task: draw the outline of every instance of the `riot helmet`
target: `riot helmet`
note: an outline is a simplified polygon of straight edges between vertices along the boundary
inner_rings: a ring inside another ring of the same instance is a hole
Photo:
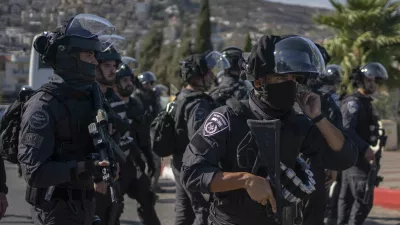
[[[226,75],[230,75],[234,77],[239,78],[241,70],[240,71],[239,63],[242,58],[243,50],[239,48],[231,46],[231,47],[226,48],[223,50],[222,51],[223,56],[228,60],[230,64],[230,68],[227,70]]]
[[[371,62],[359,68],[353,70],[352,73],[351,77],[353,84],[354,87],[360,88],[364,89],[365,93],[368,94],[372,94],[375,92],[376,88],[376,84],[378,84],[384,80],[388,80],[388,74],[384,66],[381,64],[377,62]]]
[[[34,41],[34,48],[40,55],[43,62],[47,65],[52,66],[56,74],[60,76],[67,82],[74,82],[75,84],[84,83],[89,83],[93,82],[95,78],[97,62],[93,55],[106,49],[109,46],[102,44],[98,37],[105,34],[112,35],[115,30],[114,26],[106,19],[90,14],[79,14],[71,19],[70,21],[62,26],[57,28],[55,32],[45,32]],[[86,55],[88,59],[81,58],[81,53],[85,52],[92,53],[92,55]]]
[[[25,85],[21,87],[20,91],[18,97],[19,95],[19,101],[26,101],[29,96],[34,93],[34,91],[32,87],[28,85]]]
[[[373,78],[383,80],[387,80],[388,78],[388,74],[385,68],[382,64],[375,62],[371,62],[360,68],[362,75],[368,78]]]
[[[129,69],[130,67],[133,71],[138,68],[138,63],[136,59],[131,57],[125,56],[124,55],[121,59],[121,61],[125,64],[129,66]]]
[[[252,81],[257,94],[273,108],[285,110],[291,109],[294,104],[296,97],[298,83],[304,84],[304,80],[308,78],[315,78],[325,71],[325,63],[320,51],[314,43],[308,39],[303,37],[290,35],[285,37],[273,36],[263,36],[253,48],[248,58],[245,68],[248,80]],[[272,77],[278,81],[271,82]]]
[[[309,80],[307,84],[311,89],[313,92],[318,91],[322,93],[336,93],[337,89],[341,82],[344,75],[344,69],[338,65],[334,64],[333,64],[326,66],[326,71],[318,76],[317,79],[313,79]]]
[[[315,77],[322,73],[325,69],[324,60],[319,50],[313,42],[306,38],[298,36],[279,37],[277,36],[263,36],[253,49],[248,58],[246,67],[248,80],[253,81],[256,79],[270,75],[286,75],[291,74],[300,77]]]
[[[157,80],[156,76],[151,72],[150,71],[146,71],[146,72],[141,73],[138,77],[139,82],[144,90],[152,90],[154,84]]]
[[[156,94],[156,96],[160,96],[168,92],[169,88],[164,85],[160,84],[157,84],[154,88],[154,90]]]
[[[180,75],[186,83],[190,84],[191,86],[199,88],[204,90],[208,90],[212,85],[214,81],[214,73],[223,70],[230,68],[230,64],[228,60],[220,53],[215,51],[204,54],[196,54],[188,56],[184,60],[180,62]],[[202,81],[202,84],[197,84],[193,80],[199,77]]]
[[[126,97],[130,96],[133,93],[135,85],[135,80],[136,80],[131,68],[127,65],[122,63],[123,64],[120,64],[118,69],[116,73],[116,82],[115,80],[117,90],[121,96]],[[129,79],[132,83],[130,85]],[[128,80],[123,80],[127,78]]]
[[[324,84],[329,85],[336,85],[341,83],[343,77],[345,72],[343,68],[338,65],[334,64],[333,64],[326,66],[326,70],[325,72],[320,74],[319,77],[319,78]]]
[[[99,37],[100,41],[104,40],[103,45],[108,46],[104,51],[100,52],[95,56],[99,64],[97,70],[98,74],[97,72],[96,81],[104,85],[110,86],[114,84],[116,75],[116,71],[121,63],[121,57],[119,52],[126,50],[126,40],[122,36],[116,35],[103,35]]]

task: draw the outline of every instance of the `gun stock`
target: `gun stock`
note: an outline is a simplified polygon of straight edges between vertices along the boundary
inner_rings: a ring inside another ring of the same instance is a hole
[[[378,175],[380,168],[380,161],[382,157],[382,153],[383,149],[385,146],[387,141],[387,137],[384,129],[379,129],[380,134],[379,139],[379,148],[377,152],[375,154],[375,161],[371,162],[370,165],[370,170],[368,174],[367,182],[365,188],[365,193],[363,199],[363,203],[368,205],[370,201],[372,196],[373,191],[375,186],[379,186],[380,182],[384,181],[383,180],[383,177],[379,176]]]
[[[280,176],[281,176],[280,159],[280,138],[281,120],[247,120],[247,123],[252,133],[255,138],[258,149],[258,154],[254,165],[252,169],[252,174],[257,174],[260,167],[267,167],[268,175],[277,205],[277,212],[274,216],[275,222],[284,225],[289,225],[293,224],[293,218],[291,214],[292,212],[292,208],[288,209],[283,205],[282,190]],[[269,209],[269,213],[271,213]]]

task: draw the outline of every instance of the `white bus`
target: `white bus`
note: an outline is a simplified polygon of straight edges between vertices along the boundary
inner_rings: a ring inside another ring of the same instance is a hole
[[[34,37],[32,44],[30,60],[29,77],[29,84],[33,89],[37,89],[41,87],[43,84],[47,83],[52,76],[53,74],[53,68],[42,63],[39,56],[39,53],[34,49],[33,44],[37,37],[38,37],[42,34],[39,34]]]

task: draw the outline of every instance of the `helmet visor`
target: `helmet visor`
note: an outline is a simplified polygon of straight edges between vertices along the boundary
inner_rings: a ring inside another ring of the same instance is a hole
[[[133,70],[138,68],[138,64],[137,60],[131,57],[123,56],[121,59],[121,61],[125,64],[127,64],[132,70],[133,68]]]
[[[278,74],[287,74],[310,75],[319,75],[325,71],[325,65],[324,60],[319,50],[313,42],[308,39],[301,37],[296,36],[284,39],[278,42],[275,46],[274,56],[275,64],[274,72]]]
[[[207,65],[208,69],[213,71],[217,71],[217,72],[221,70],[229,69],[231,65],[230,65],[229,61],[219,52],[217,51],[213,51],[208,54],[207,54],[205,58]]]
[[[368,64],[362,67],[361,66],[361,71],[364,75],[365,76],[369,78],[376,78],[386,80],[388,79],[388,74],[385,68],[382,64],[375,62],[371,62],[373,63],[368,63]]]
[[[251,53],[252,52],[244,52],[243,54],[242,52],[242,57],[245,61],[246,62],[247,62],[249,57]]]
[[[103,35],[99,36],[99,39],[102,44],[102,46],[104,46],[107,48],[102,51],[106,51],[112,46],[117,52],[121,52],[126,50],[127,48],[127,42],[125,38],[119,35],[114,34],[112,35]]]
[[[77,36],[83,38],[88,38],[86,39],[97,37],[104,35],[111,35],[115,33],[115,27],[107,20],[101,17],[91,14],[80,14],[75,16],[72,20],[68,25],[64,33],[68,36]],[[108,40],[103,40],[103,42],[108,42]]]

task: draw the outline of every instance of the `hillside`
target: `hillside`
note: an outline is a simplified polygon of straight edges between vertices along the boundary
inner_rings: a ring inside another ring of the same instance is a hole
[[[10,46],[14,45],[26,47],[30,45],[29,41],[36,34],[46,30],[51,30],[74,14],[79,13],[90,13],[99,15],[107,18],[116,26],[119,33],[130,39],[138,40],[146,33],[155,21],[167,21],[166,27],[172,28],[170,37],[174,39],[179,37],[179,28],[183,23],[195,25],[199,0],[0,0],[0,45]],[[303,6],[289,5],[261,0],[210,0],[212,11],[213,30],[216,37],[224,39],[224,45],[243,45],[245,35],[250,32],[254,40],[263,34],[298,34],[312,38],[316,41],[320,41],[332,34],[323,27],[317,26],[312,20],[312,16],[316,13],[329,13],[327,9],[305,7]],[[167,13],[170,7],[177,4],[181,13]],[[13,39],[14,35],[22,35],[22,37]]]

